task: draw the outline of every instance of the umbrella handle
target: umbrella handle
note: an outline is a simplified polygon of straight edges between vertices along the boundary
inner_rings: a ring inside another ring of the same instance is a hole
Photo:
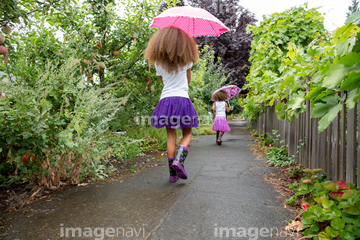
[[[231,107],[231,110],[235,109],[230,105],[229,101],[227,101],[227,102],[228,106]]]

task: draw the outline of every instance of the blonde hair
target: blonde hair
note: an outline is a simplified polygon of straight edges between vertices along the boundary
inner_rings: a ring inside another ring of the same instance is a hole
[[[222,90],[220,91],[219,91],[214,94],[212,95],[214,96],[212,96],[215,101],[224,101],[229,97],[227,93],[223,90]]]
[[[149,61],[150,64],[155,65],[155,63],[170,73],[177,73],[178,69],[186,66],[192,62],[194,64],[198,61],[199,55],[196,43],[194,39],[180,29],[173,27],[168,27],[158,30],[150,39],[147,47],[145,50],[144,58]]]

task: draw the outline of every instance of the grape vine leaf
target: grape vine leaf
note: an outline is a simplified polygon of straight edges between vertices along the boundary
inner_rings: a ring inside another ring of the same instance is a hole
[[[349,68],[349,67],[346,66],[342,64],[332,64],[327,72],[324,73],[325,76],[323,82],[322,87],[332,88],[338,85],[344,78]]]
[[[311,116],[313,118],[319,118],[324,116],[329,110],[327,109],[330,109],[337,105],[338,105],[339,99],[339,97],[337,96],[328,96],[324,98],[323,97],[322,102],[316,103],[315,102],[313,109],[312,107]]]
[[[320,133],[327,128],[329,124],[333,122],[333,121],[337,115],[341,110],[343,106],[342,103],[340,103],[330,109],[321,119],[319,122],[318,129]]]

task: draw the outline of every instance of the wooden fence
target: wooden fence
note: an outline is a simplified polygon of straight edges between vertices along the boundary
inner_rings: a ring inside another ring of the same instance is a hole
[[[360,114],[360,99],[356,107],[348,111],[344,107],[332,123],[320,134],[317,128],[319,119],[310,118],[310,103],[306,101],[306,112],[301,113],[298,118],[295,118],[292,122],[282,121],[278,120],[275,111],[275,106],[266,109],[260,116],[257,121],[253,123],[254,128],[258,130],[260,134],[268,133],[272,135],[273,130],[277,130],[277,134],[280,135],[279,140],[283,140],[283,144],[288,145],[288,156],[296,155],[296,161],[301,164],[305,168],[322,168],[327,174],[327,179],[333,181],[342,180],[354,183],[360,189],[360,143],[359,139],[360,121],[359,122]]]

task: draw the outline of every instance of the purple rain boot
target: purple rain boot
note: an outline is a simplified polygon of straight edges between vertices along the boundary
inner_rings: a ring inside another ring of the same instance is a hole
[[[170,177],[169,178],[169,182],[176,182],[178,179],[178,175],[177,177],[176,172],[175,170],[171,168],[171,164],[172,165],[175,158],[168,158],[169,166]]]
[[[179,147],[172,165],[171,164],[171,168],[175,170],[178,177],[182,179],[187,179],[187,174],[185,171],[184,166],[184,162],[188,153],[188,148],[182,145],[179,145]],[[189,148],[189,145],[188,146]]]

